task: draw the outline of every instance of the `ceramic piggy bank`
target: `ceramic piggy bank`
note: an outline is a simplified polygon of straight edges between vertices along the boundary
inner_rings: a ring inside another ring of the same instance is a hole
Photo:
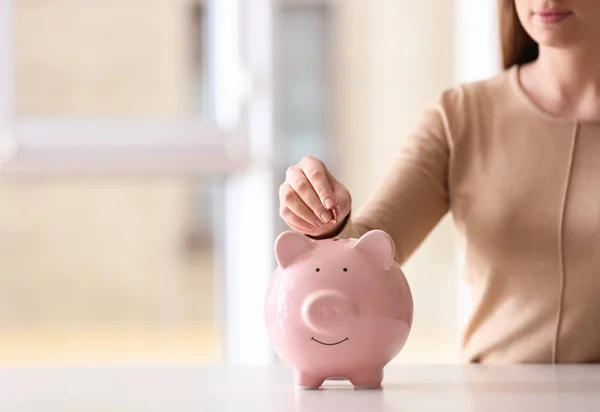
[[[394,258],[395,248],[391,236],[380,230],[372,230],[358,239],[315,240],[296,232],[285,232],[279,235],[275,243],[275,253],[278,265],[267,290],[265,312],[267,332],[277,354],[295,369],[295,385],[300,388],[318,388],[328,379],[347,379],[357,388],[381,388],[384,366],[396,356],[404,346],[412,326],[413,314],[413,301],[409,284]]]

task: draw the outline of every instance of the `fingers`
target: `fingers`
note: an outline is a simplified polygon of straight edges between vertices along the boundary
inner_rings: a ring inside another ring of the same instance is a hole
[[[316,219],[325,224],[332,220],[332,211],[327,210],[324,206],[311,183],[301,168],[297,166],[291,166],[286,173],[286,182],[303,203],[303,212],[308,213],[313,216],[303,215],[298,215],[312,224],[316,217]]]
[[[298,232],[311,235],[317,233],[317,228],[309,224],[294,214],[291,210],[287,208],[283,208],[280,213],[282,218],[289,227]]]
[[[280,201],[280,214],[284,221],[293,229],[311,235],[319,235],[330,229],[332,225],[337,225],[349,212],[351,200],[347,189],[332,176],[321,160],[311,156],[307,156],[296,165],[287,168],[285,181],[280,187],[279,193]]]
[[[294,189],[286,182],[280,186],[280,216],[288,223],[311,230],[323,227],[323,223],[319,221],[311,210],[298,195]]]
[[[308,181],[312,187],[317,196],[320,201],[321,205],[328,209],[335,207],[335,198],[333,189],[329,179],[329,173],[322,161],[312,156],[307,156],[300,161],[299,165]]]

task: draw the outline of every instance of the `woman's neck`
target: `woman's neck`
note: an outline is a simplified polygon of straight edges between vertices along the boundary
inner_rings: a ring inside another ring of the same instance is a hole
[[[540,52],[539,57],[535,63],[534,72],[549,88],[554,89],[555,93],[562,95],[567,98],[572,97],[580,97],[592,93],[596,94],[600,93],[600,52],[597,50],[590,51],[578,50],[569,51],[544,47],[540,47]]]
[[[524,87],[534,101],[544,109],[558,116],[580,119],[600,119],[600,53],[596,51],[586,51],[580,50],[569,51],[544,47],[540,47],[539,57],[536,61],[523,67],[521,81]]]

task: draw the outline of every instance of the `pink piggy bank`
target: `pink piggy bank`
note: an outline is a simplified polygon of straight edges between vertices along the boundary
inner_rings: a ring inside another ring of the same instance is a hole
[[[300,388],[318,388],[328,379],[347,379],[357,388],[380,388],[383,380],[383,369],[403,348],[412,326],[413,316],[413,300],[409,285],[400,267],[394,259],[395,249],[393,241],[388,234],[380,230],[372,230],[357,239],[312,240],[305,235],[290,231],[280,234],[275,243],[275,253],[278,264],[267,291],[265,306],[265,316],[267,332],[277,354],[294,368],[296,386]]]

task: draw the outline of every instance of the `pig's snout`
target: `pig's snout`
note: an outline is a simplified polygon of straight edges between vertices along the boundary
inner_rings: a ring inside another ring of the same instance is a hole
[[[309,328],[318,333],[329,334],[335,334],[343,331],[346,327],[350,318],[356,311],[351,299],[344,294],[338,291],[327,291],[319,291],[312,294],[307,297],[303,304],[302,311],[303,320]]]

